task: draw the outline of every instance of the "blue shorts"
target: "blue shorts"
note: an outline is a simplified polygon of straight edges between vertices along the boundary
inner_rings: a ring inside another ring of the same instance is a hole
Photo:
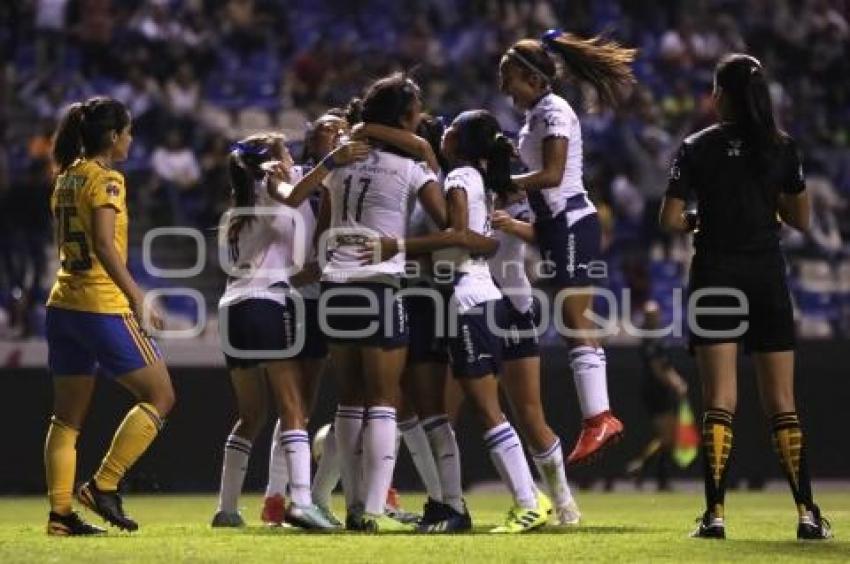
[[[154,340],[145,333],[133,314],[111,314],[77,311],[52,306],[47,308],[46,323],[46,333],[48,345],[48,367],[55,376],[94,375],[99,365],[109,376],[118,377],[152,364],[163,357]]]
[[[504,298],[506,313],[506,321],[502,326],[509,334],[502,338],[502,353],[504,361],[509,361],[540,356],[539,343],[539,331],[537,324],[539,319],[537,302],[533,303],[532,307],[523,314],[515,308],[508,298]]]
[[[544,261],[540,283],[561,288],[570,287],[601,286],[605,281],[605,271],[599,272],[601,251],[601,228],[597,214],[593,213],[584,217],[571,226],[568,225],[566,213],[562,212],[553,218],[539,219],[534,223],[534,229],[541,256]]]
[[[326,327],[322,327],[322,331],[329,342],[362,346],[375,346],[387,349],[407,346],[409,341],[408,319],[404,301],[398,294],[398,287],[389,284],[376,282],[322,282],[322,295],[319,301],[321,311],[319,315],[321,321],[325,322]]]
[[[318,332],[316,300],[300,300],[304,307],[297,307],[294,301],[300,297],[287,297],[283,304],[271,299],[246,299],[220,309],[220,319],[226,315],[226,331],[220,332],[227,368],[251,368],[266,362],[277,360],[296,360],[324,358],[328,351],[323,338]],[[299,344],[299,334],[303,338]]]
[[[442,306],[445,319],[447,298],[444,293],[440,304],[430,297],[418,295],[411,295],[405,296],[404,301],[408,314],[409,326],[409,343],[407,360],[408,364],[427,363],[447,364],[448,359],[447,343],[445,337],[437,337],[438,306]]]
[[[474,309],[467,313],[458,315],[457,335],[449,338],[449,349],[453,374],[455,378],[478,378],[491,374],[496,375],[500,372],[503,353],[502,342],[496,333],[488,326],[487,317],[489,310],[495,317],[494,321],[497,327],[505,327],[505,315],[504,304],[502,300],[481,303]]]

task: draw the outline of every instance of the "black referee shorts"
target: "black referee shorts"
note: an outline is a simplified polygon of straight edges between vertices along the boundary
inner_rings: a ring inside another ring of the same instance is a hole
[[[745,352],[775,352],[795,349],[795,336],[793,311],[786,279],[786,264],[780,252],[757,254],[713,254],[697,252],[691,264],[688,306],[690,310],[687,315],[690,347],[730,342],[737,342],[743,345]],[[739,308],[741,312],[729,313],[713,313],[697,310],[702,308]],[[738,292],[738,297],[732,296],[730,290]],[[741,323],[746,323],[746,328],[741,332]]]

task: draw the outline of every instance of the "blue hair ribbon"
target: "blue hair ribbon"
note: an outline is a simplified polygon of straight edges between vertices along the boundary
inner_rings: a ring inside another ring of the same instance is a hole
[[[257,156],[265,156],[269,151],[269,147],[259,146],[249,144],[241,142],[235,142],[230,147],[230,152],[236,151],[240,155],[249,154]]]
[[[545,32],[541,37],[541,43],[543,44],[544,48],[548,48],[551,43],[552,43],[559,37],[564,33],[562,29],[558,28],[552,28]]]

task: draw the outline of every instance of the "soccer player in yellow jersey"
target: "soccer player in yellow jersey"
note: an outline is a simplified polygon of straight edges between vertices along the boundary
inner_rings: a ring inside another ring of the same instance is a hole
[[[53,156],[59,171],[50,202],[55,221],[60,267],[47,304],[48,365],[54,377],[54,408],[45,444],[45,463],[50,511],[47,530],[49,535],[86,535],[104,533],[104,529],[85,523],[72,509],[72,493],[76,463],[76,440],[90,405],[97,368],[129,390],[138,402],[127,414],[114,436],[111,446],[94,476],[76,491],[79,502],[122,530],[135,531],[139,525],[124,513],[117,489],[119,480],[152,443],[174,403],[174,391],[157,345],[141,325],[162,329],[162,316],[152,304],[145,304],[144,292],[137,286],[126,267],[128,222],[123,175],[112,168],[112,163],[126,159],[132,138],[130,115],[122,103],[108,98],[95,98],[71,106],[61,120],[54,139]]]

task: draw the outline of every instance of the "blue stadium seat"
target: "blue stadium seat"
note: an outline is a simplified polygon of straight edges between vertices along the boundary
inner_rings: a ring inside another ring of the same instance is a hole
[[[815,292],[798,289],[793,292],[796,305],[802,314],[809,317],[832,320],[837,320],[839,313],[839,303],[836,299],[836,295],[825,292]]]
[[[246,106],[257,107],[269,111],[275,111],[279,109],[281,105],[281,100],[279,95],[278,84],[276,80],[258,80],[247,86],[244,102]]]
[[[208,78],[205,90],[206,93],[205,98],[211,103],[225,109],[234,109],[242,107],[245,105],[244,97],[238,82],[218,74],[213,74]]]

